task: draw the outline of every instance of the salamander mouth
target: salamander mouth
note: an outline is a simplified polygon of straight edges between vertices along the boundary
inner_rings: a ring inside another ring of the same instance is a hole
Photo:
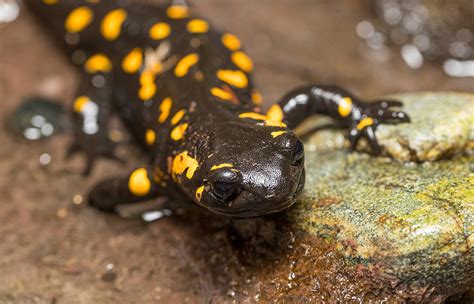
[[[300,174],[300,175],[297,187],[294,194],[292,198],[292,200],[296,200],[301,194],[304,188],[305,182],[305,169],[303,168]]]

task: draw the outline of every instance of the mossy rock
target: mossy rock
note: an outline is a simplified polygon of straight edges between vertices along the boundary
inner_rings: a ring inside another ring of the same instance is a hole
[[[380,127],[377,133],[386,155],[393,157],[376,157],[339,148],[344,144],[342,132],[333,130],[320,131],[305,140],[307,179],[305,189],[301,199],[287,214],[294,232],[301,235],[325,239],[341,253],[349,264],[370,269],[375,279],[389,278],[392,284],[412,284],[434,288],[442,295],[465,289],[474,283],[474,157],[468,154],[474,138],[474,95],[453,93],[415,93],[395,96],[404,102],[404,109],[412,119],[412,123]]]

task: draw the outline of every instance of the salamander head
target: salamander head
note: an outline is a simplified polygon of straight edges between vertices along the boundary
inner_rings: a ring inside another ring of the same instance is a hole
[[[196,178],[187,187],[183,184],[185,191],[191,192],[197,203],[207,208],[212,212],[234,217],[254,217],[280,211],[292,205],[301,193],[303,188],[305,179],[304,166],[304,146],[294,133],[287,129],[235,122],[228,122],[220,125],[218,129],[210,139],[212,145],[210,154],[201,160]]]

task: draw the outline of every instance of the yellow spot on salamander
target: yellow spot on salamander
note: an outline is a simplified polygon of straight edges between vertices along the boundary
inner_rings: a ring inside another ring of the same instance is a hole
[[[145,71],[141,73],[140,78],[140,84],[141,86],[138,92],[138,97],[142,100],[147,100],[151,98],[155,95],[157,89],[155,83],[154,84],[155,79],[155,75],[153,72],[149,71]]]
[[[251,59],[250,59],[248,55],[241,51],[237,51],[237,52],[232,53],[231,58],[232,62],[238,67],[244,71],[248,73],[250,73],[253,69],[253,63]]]
[[[183,77],[188,73],[189,69],[199,61],[199,55],[195,53],[194,53],[187,55],[180,60],[176,66],[175,71],[175,75],[178,77]]]
[[[80,113],[82,112],[84,107],[90,99],[86,96],[80,96],[76,98],[73,104],[74,110],[75,112]]]
[[[105,54],[99,53],[89,57],[85,63],[84,67],[87,72],[93,74],[93,73],[102,72],[110,72],[112,68],[112,64],[111,62]]]
[[[155,74],[151,71],[147,71],[149,70],[142,72],[140,76],[140,84],[143,85],[151,83],[154,83],[155,79]]]
[[[264,122],[266,126],[275,127],[280,127],[284,128],[288,126],[286,124],[282,122],[283,115],[282,111],[280,114],[281,108],[278,106],[272,110],[273,106],[272,107],[268,112],[270,114],[264,115],[259,113],[253,112],[249,112],[241,113],[238,118],[249,118],[251,119],[264,121]]]
[[[141,86],[138,93],[138,97],[142,100],[148,100],[152,98],[155,94],[157,89],[155,84],[148,84]]]
[[[263,98],[260,92],[256,91],[252,92],[251,97],[252,101],[255,105],[259,105],[258,106],[262,104],[263,100]]]
[[[149,128],[146,132],[145,137],[146,143],[149,145],[153,145],[155,142],[156,138],[156,134],[154,130],[150,129]]]
[[[130,53],[126,55],[122,61],[122,69],[127,73],[131,73],[129,74],[135,73],[139,70],[142,65],[143,61],[143,52],[141,48],[135,48],[130,51]]]
[[[166,11],[169,18],[174,19],[181,19],[185,18],[189,16],[189,11],[187,6],[179,5],[172,5]]]
[[[182,123],[177,126],[171,131],[170,136],[173,140],[177,141],[182,139],[188,127],[188,123]]]
[[[170,97],[166,97],[160,105],[159,107],[160,111],[160,114],[158,120],[159,123],[164,123],[168,117],[170,113],[172,106],[172,100]]]
[[[82,6],[71,11],[67,17],[65,21],[65,28],[67,32],[73,33],[77,33],[83,31],[92,21],[94,17],[92,9]]]
[[[275,138],[288,132],[286,131],[273,131],[275,132],[271,132],[272,137]]]
[[[232,51],[235,51],[240,49],[241,48],[241,44],[240,40],[236,36],[232,34],[227,33],[222,36],[221,40],[224,46],[228,49]]]
[[[248,85],[248,78],[246,74],[241,71],[225,70],[218,70],[217,72],[217,76],[220,80],[225,82],[235,87],[240,88],[246,88]]]
[[[172,117],[171,122],[172,125],[175,125],[180,122],[184,115],[186,111],[183,109],[180,110]]]
[[[227,163],[222,163],[224,164],[216,165],[215,165],[211,167],[211,171],[223,168],[232,168],[233,166],[233,164]]]
[[[266,114],[269,120],[277,122],[281,122],[283,119],[283,112],[281,108],[278,104],[273,104],[267,112],[267,114]]]
[[[150,191],[151,187],[151,183],[148,177],[147,170],[144,168],[139,168],[132,172],[132,174],[130,175],[128,184],[129,190],[133,195],[138,196],[143,196],[147,195]]]
[[[349,97],[345,97],[339,102],[338,107],[338,112],[341,117],[346,117],[351,113],[352,109],[352,99]]]
[[[231,93],[226,91],[222,89],[217,87],[213,87],[212,89],[211,87],[211,94],[221,99],[231,101],[233,97]]]
[[[101,32],[103,36],[106,40],[112,41],[118,38],[121,32],[121,28],[123,23],[127,17],[127,12],[123,9],[115,9],[110,12],[106,15],[102,21],[101,26]]]
[[[192,19],[194,20],[189,21],[186,28],[187,28],[187,31],[191,33],[206,33],[209,29],[209,24],[205,20],[199,19]]]
[[[58,2],[58,0],[43,0],[43,3],[50,5],[57,4]]]
[[[186,171],[186,176],[189,180],[190,179],[194,176],[194,174],[198,167],[198,161],[194,158],[190,156],[189,156],[187,151],[185,151],[175,156],[172,163],[172,167],[171,169],[172,175],[174,180],[177,180],[177,175],[181,175],[182,174]]]
[[[365,117],[367,118],[363,118],[357,125],[356,128],[359,130],[363,130],[365,127],[373,125],[374,123],[373,119],[369,117]]]
[[[248,118],[256,120],[267,120],[268,117],[265,115],[259,113],[253,112],[246,112],[239,115],[239,118]]]
[[[195,193],[195,196],[198,202],[201,200],[203,191],[204,191],[205,187],[203,184],[202,186],[198,187]]]
[[[152,39],[156,40],[160,40],[165,38],[169,36],[171,32],[171,27],[167,23],[161,22],[160,23],[156,23],[151,27],[149,31],[149,35],[151,38]]]

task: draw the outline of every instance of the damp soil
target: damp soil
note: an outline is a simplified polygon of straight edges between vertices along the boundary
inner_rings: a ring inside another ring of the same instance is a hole
[[[323,241],[305,240],[282,227],[279,217],[234,222],[207,213],[195,207],[180,208],[170,216],[147,224],[139,218],[125,219],[102,213],[87,207],[81,199],[92,185],[103,177],[123,174],[144,161],[137,148],[125,144],[120,147],[119,154],[128,161],[126,165],[105,161],[99,162],[89,178],[82,177],[83,159],[77,157],[66,161],[63,156],[72,138],[66,134],[55,136],[47,141],[27,142],[11,135],[3,125],[10,112],[19,106],[24,96],[39,95],[59,100],[66,105],[71,99],[78,80],[77,75],[47,36],[36,26],[28,13],[23,12],[19,19],[0,28],[0,145],[0,303],[142,303],[267,302],[342,301],[355,303],[362,299],[401,300],[400,295],[391,294],[389,288],[377,287],[378,294],[367,292],[375,287],[355,270],[346,267],[342,259]],[[195,9],[217,26],[230,30],[240,36],[256,64],[256,77],[268,105],[292,87],[310,82],[339,84],[359,95],[369,98],[396,92],[435,90],[473,91],[471,79],[456,79],[445,76],[437,65],[427,65],[417,72],[408,68],[395,52],[387,62],[372,61],[355,34],[355,25],[370,14],[363,2],[354,1],[271,0],[201,0],[195,2]],[[45,153],[51,157],[45,162]]]

